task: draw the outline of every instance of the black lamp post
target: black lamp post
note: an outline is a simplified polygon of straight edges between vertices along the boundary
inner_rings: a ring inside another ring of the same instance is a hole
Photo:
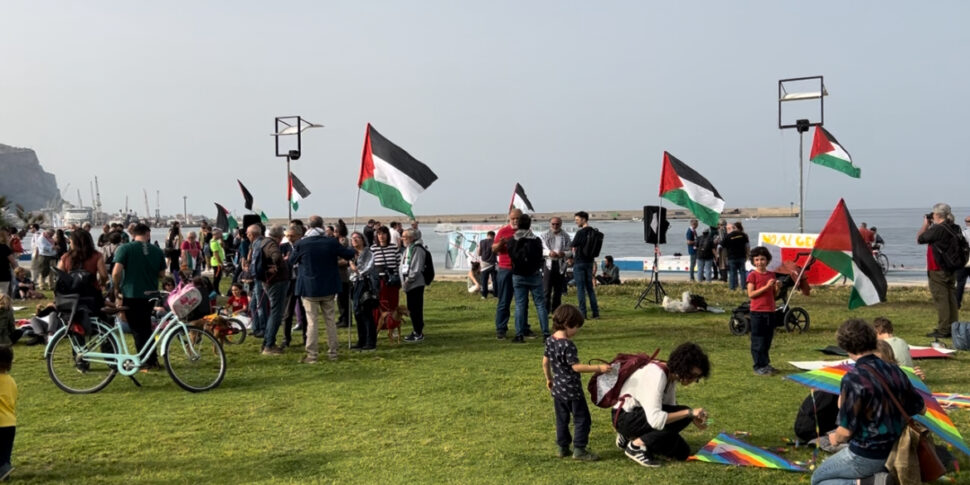
[[[799,232],[804,233],[804,180],[803,176],[804,166],[803,160],[804,156],[803,144],[804,134],[812,126],[820,126],[824,124],[824,97],[828,95],[822,75],[784,79],[778,81],[778,119],[779,129],[786,129],[795,128],[799,135]],[[805,118],[796,119],[794,123],[785,124],[782,120],[782,104],[788,102],[801,102],[818,100],[819,113],[817,123]],[[819,83],[817,91],[799,92],[789,92],[785,85],[808,86],[813,86],[815,82]]]
[[[310,128],[323,127],[323,125],[314,124],[304,119],[300,116],[284,116],[275,118],[275,132],[271,135],[275,137],[275,145],[276,157],[286,157],[286,182],[288,188],[290,183],[290,165],[292,160],[297,160],[301,157],[302,143],[302,132]],[[291,149],[281,153],[280,142],[280,136],[291,136],[296,135],[296,149]],[[292,220],[292,206],[287,198],[288,216],[288,220]],[[289,197],[289,191],[287,191],[287,197]]]

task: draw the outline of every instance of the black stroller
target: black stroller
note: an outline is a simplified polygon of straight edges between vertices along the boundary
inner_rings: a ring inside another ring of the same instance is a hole
[[[811,263],[803,269],[794,262],[786,261],[775,270],[777,280],[781,282],[781,288],[775,300],[783,302],[780,306],[776,307],[774,321],[776,328],[784,326],[787,331],[801,333],[808,330],[810,323],[810,317],[807,311],[803,307],[790,306],[789,294],[799,279],[799,275],[810,267]],[[750,302],[746,301],[733,310],[729,324],[729,328],[732,334],[737,336],[744,335],[750,332]],[[802,292],[808,296],[809,287],[806,281],[800,280],[799,285]]]

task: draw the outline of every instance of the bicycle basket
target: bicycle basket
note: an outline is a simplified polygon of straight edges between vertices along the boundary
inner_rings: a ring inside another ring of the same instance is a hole
[[[191,283],[186,285],[181,285],[177,288],[168,296],[167,301],[170,309],[177,315],[179,319],[185,319],[194,309],[200,305],[203,299],[201,292]]]

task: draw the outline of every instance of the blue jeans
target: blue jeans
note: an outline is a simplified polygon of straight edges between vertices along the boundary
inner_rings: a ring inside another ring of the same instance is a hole
[[[513,283],[516,307],[515,314],[515,322],[516,336],[521,336],[530,330],[528,319],[528,313],[529,307],[528,298],[530,292],[533,298],[533,302],[536,306],[541,329],[544,335],[549,334],[548,321],[548,311],[545,302],[541,273],[538,272],[531,276],[527,276],[513,275]]]
[[[578,304],[578,308],[585,318],[587,318],[586,297],[588,292],[593,319],[599,316],[599,310],[594,288],[592,282],[592,262],[578,261],[574,262],[573,271],[574,278],[577,290]]]
[[[268,347],[276,344],[276,336],[282,320],[286,301],[286,294],[289,284],[289,280],[285,280],[270,284],[262,283],[264,292],[266,293],[269,304],[268,318],[264,335],[263,347]]]
[[[714,259],[698,259],[698,275],[697,279],[700,281],[714,281],[713,275],[714,267]]]
[[[483,298],[487,298],[490,292],[489,287],[489,279],[491,279],[493,284],[497,287],[497,267],[493,265],[493,266],[485,270],[481,271],[480,278],[481,295]]]
[[[728,269],[729,289],[732,290],[736,289],[740,285],[743,290],[746,286],[746,277],[747,273],[745,267],[746,259],[742,258],[736,259],[728,259]]]
[[[513,293],[513,286],[512,269],[507,269],[499,268],[497,272],[496,283],[496,289],[498,300],[495,317],[496,333],[500,335],[505,335],[508,330],[508,323],[510,315],[510,309]]]
[[[811,485],[854,485],[859,478],[869,477],[883,470],[886,459],[872,459],[853,454],[847,447],[822,462],[814,472],[811,478]]]
[[[268,300],[264,293],[263,283],[259,281],[254,281],[252,287],[252,292],[250,300],[250,313],[252,316],[251,329],[253,333],[262,333],[266,330],[268,315]]]
[[[694,253],[689,253],[689,277],[690,281],[695,281],[695,266],[697,262],[697,256],[696,252]]]

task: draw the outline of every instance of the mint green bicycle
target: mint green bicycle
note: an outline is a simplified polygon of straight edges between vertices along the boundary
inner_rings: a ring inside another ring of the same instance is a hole
[[[71,394],[84,394],[97,392],[106,387],[118,373],[124,376],[133,377],[156,350],[160,348],[165,367],[173,381],[188,392],[201,392],[215,388],[223,381],[226,371],[226,359],[222,346],[212,334],[200,328],[185,325],[172,311],[163,317],[150,336],[149,343],[139,352],[131,353],[120,323],[110,326],[93,317],[90,322],[91,330],[81,335],[71,329],[71,325],[65,325],[52,336],[45,350],[45,357],[50,378],[57,387]]]

